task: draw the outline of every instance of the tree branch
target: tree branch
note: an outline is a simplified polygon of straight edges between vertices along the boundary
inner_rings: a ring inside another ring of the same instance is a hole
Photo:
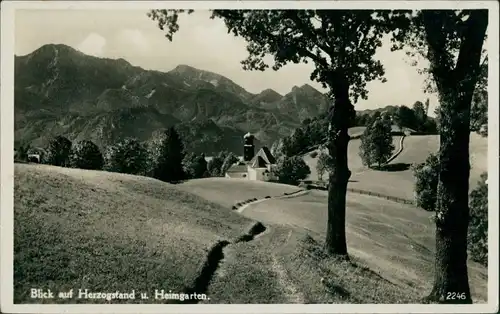
[[[303,21],[295,14],[299,11],[295,11],[289,10],[290,11],[286,11],[286,16],[292,20],[297,26],[300,29],[306,33],[307,33],[311,40],[315,42],[317,47],[327,54],[331,57],[333,58],[333,51],[331,47],[326,43],[327,39],[327,38],[320,40],[319,36],[313,32],[311,30],[308,26],[303,23]],[[323,46],[319,42],[323,42]]]
[[[450,76],[452,69],[448,61],[447,51],[445,49],[445,37],[442,31],[443,25],[443,20],[438,16],[439,12],[426,10],[422,12],[426,40],[429,46],[428,57],[431,64],[431,68],[430,70],[434,77],[437,85],[440,86],[444,79]]]
[[[482,47],[488,23],[488,10],[482,9],[484,10],[473,10],[470,15],[467,21],[466,31],[463,42],[461,44],[459,52],[457,64],[454,70],[454,74],[462,79],[467,75],[473,75],[473,77],[477,77],[478,73],[482,66],[482,64],[474,70],[476,62],[472,61],[471,58],[480,62]],[[482,63],[487,61],[487,56],[486,56]]]

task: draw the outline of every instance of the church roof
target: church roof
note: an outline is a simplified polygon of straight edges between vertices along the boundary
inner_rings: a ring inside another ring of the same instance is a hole
[[[241,172],[247,172],[247,166],[246,164],[241,162],[238,162],[234,164],[227,170],[228,173]]]
[[[268,163],[260,156],[256,156],[256,158],[252,159],[251,166],[253,168],[262,168],[266,167]]]
[[[252,159],[249,163],[250,164],[252,168],[260,168],[265,167],[270,164],[274,164],[276,163],[276,159],[275,158],[267,147],[263,146]]]

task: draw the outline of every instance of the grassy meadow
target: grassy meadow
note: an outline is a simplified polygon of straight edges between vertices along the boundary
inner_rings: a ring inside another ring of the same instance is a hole
[[[403,143],[403,149],[399,155],[389,163],[395,169],[385,171],[369,169],[363,165],[359,156],[360,139],[355,139],[351,140],[348,147],[348,156],[349,168],[353,172],[348,186],[352,188],[410,200],[414,200],[414,177],[410,167],[411,164],[424,162],[427,157],[431,153],[436,153],[439,149],[439,135],[411,135],[405,137]],[[487,139],[475,133],[471,133],[470,140],[470,161],[471,165],[469,185],[470,183],[470,191],[476,187],[482,173],[488,169],[487,157],[488,151]],[[317,162],[317,158],[312,158],[309,153],[304,155],[304,159],[311,169],[311,174],[308,179],[313,181],[318,179],[316,168]],[[399,150],[401,136],[393,136],[394,152]],[[322,176],[324,180],[328,177],[326,174]]]
[[[433,277],[433,267],[435,247],[435,227],[431,218],[432,214],[410,205],[404,205],[378,198],[348,192],[347,199],[346,222],[346,235],[349,254],[356,258],[359,264],[367,267],[381,276],[384,280],[393,284],[408,292],[412,291],[419,295],[426,291],[430,291]],[[280,199],[275,199],[250,205],[243,213],[246,217],[253,219],[257,218],[265,224],[276,224],[307,231],[317,241],[322,241],[326,235],[327,207],[327,193],[323,191],[312,190],[306,195]],[[473,297],[476,302],[487,302],[487,268],[471,261],[469,261],[469,280]]]
[[[131,290],[152,291],[163,288],[179,292],[188,284],[194,280],[206,255],[206,250],[218,240],[236,238],[251,224],[250,220],[221,206],[157,180],[138,176],[37,165],[15,164],[14,247],[14,262],[15,302],[34,302],[29,298],[30,287],[66,289],[86,287],[99,291]]]

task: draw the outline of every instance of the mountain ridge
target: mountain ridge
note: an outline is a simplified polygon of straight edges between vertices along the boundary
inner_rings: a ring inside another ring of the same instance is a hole
[[[235,140],[236,134],[254,133],[262,145],[270,145],[278,138],[289,134],[300,124],[304,117],[312,117],[318,113],[320,104],[327,100],[319,101],[317,96],[307,100],[306,94],[323,94],[306,84],[284,96],[269,88],[258,94],[252,94],[231,80],[217,73],[198,69],[188,65],[182,64],[167,72],[148,70],[133,65],[123,58],[114,59],[89,56],[69,46],[61,44],[47,44],[24,56],[15,56],[15,142],[33,142],[38,145],[44,145],[50,136],[65,134],[70,140],[91,139],[102,148],[128,136],[135,136],[146,142],[158,129],[177,125],[191,139],[204,138],[203,145],[187,145],[191,151],[210,153],[210,140],[214,143],[213,147],[237,152],[241,150],[240,139]],[[203,133],[193,134],[187,129],[186,124]],[[291,93],[296,95],[292,106],[287,106]],[[205,134],[214,134],[210,138]]]

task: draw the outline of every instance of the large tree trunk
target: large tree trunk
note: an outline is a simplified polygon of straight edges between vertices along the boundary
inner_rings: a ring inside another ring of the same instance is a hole
[[[432,302],[449,303],[472,303],[468,279],[467,262],[467,232],[469,220],[469,177],[470,165],[469,160],[470,112],[472,97],[477,80],[484,37],[488,22],[488,11],[473,11],[469,18],[468,25],[461,47],[457,64],[453,69],[447,69],[441,66],[447,62],[439,33],[435,31],[436,16],[424,13],[424,17],[432,72],[438,88],[440,103],[440,165],[436,213],[436,238],[435,279],[433,288],[427,299]]]
[[[327,145],[331,159],[329,178],[328,197],[328,214],[327,231],[325,247],[327,253],[331,254],[347,256],[347,248],[345,231],[346,199],[347,186],[351,173],[348,167],[347,151],[349,139],[348,130],[352,122],[355,115],[354,108],[349,99],[349,86],[345,77],[337,73],[332,76],[334,83],[330,85],[334,96],[334,104],[330,107],[329,120],[328,140]]]

